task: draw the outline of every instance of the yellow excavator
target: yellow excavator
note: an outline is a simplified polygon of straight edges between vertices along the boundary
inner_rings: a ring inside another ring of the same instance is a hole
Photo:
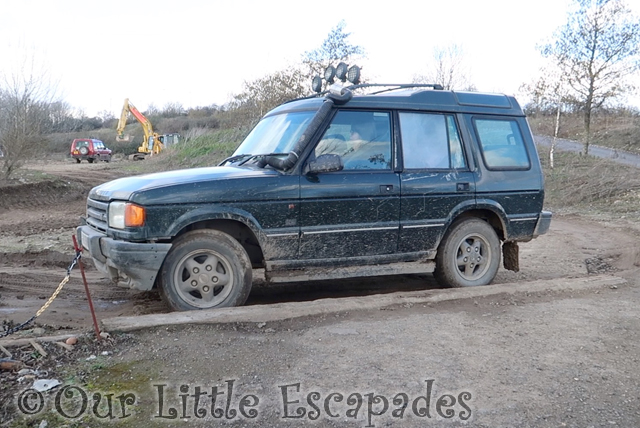
[[[152,123],[126,98],[124,103],[120,118],[118,122],[117,129],[116,141],[123,142],[128,142],[132,140],[132,136],[124,134],[126,124],[129,112],[135,117],[142,126],[144,133],[144,139],[142,143],[138,148],[138,152],[129,156],[129,160],[142,160],[149,156],[160,153],[164,149],[166,145],[177,143],[179,139],[179,134],[167,134],[161,135],[153,131]]]

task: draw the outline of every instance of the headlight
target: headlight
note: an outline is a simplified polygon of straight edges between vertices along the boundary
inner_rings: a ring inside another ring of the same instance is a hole
[[[126,227],[136,227],[143,226],[145,221],[145,209],[135,204],[123,202],[113,202],[109,204],[108,223],[109,227],[119,229],[123,229]]]

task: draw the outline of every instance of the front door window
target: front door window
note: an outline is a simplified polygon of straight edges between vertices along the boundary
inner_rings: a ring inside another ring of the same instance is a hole
[[[391,160],[390,117],[389,112],[339,111],[335,116],[330,126],[325,132],[315,150],[315,155],[334,154],[341,156],[345,170],[391,170]]]

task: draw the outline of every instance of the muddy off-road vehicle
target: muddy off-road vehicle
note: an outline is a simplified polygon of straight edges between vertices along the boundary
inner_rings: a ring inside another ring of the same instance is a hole
[[[86,160],[90,163],[97,161],[111,162],[112,151],[106,147],[101,140],[93,139],[73,139],[70,149],[70,155],[77,163],[81,163],[82,160]]]
[[[490,284],[496,274],[503,252],[505,269],[518,270],[518,242],[526,242],[548,230],[552,213],[542,210],[544,193],[542,171],[527,120],[516,100],[511,96],[442,90],[436,85],[387,85],[368,95],[353,95],[357,88],[370,85],[337,86],[314,97],[287,102],[266,114],[232,156],[218,166],[160,173],[117,179],[94,188],[88,197],[86,222],[76,232],[98,268],[120,285],[146,291],[156,285],[172,309],[185,310],[242,305],[251,291],[253,268],[268,282],[277,282],[430,272],[445,286],[460,287]]]

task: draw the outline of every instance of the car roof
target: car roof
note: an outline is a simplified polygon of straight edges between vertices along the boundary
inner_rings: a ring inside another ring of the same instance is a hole
[[[510,95],[486,93],[417,88],[403,88],[395,90],[385,91],[372,94],[362,94],[354,95],[351,100],[339,106],[345,108],[381,109],[393,109],[461,113],[474,113],[519,116],[524,116],[524,112],[515,98]],[[268,115],[291,111],[317,110],[325,99],[321,97],[315,97],[295,100],[285,103],[271,111]]]
[[[92,142],[96,143],[98,142],[103,143],[101,140],[89,138],[76,138],[78,139],[74,139],[73,142],[74,143],[82,141]]]

